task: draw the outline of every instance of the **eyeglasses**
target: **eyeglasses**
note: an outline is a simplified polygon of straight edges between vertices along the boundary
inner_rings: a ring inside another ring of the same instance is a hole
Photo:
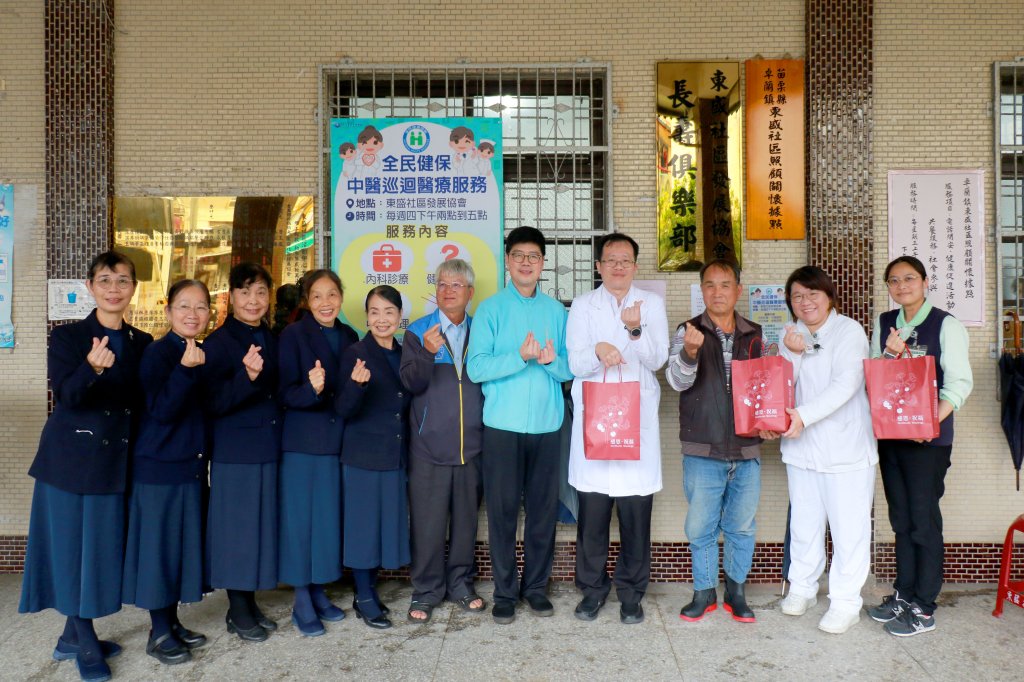
[[[920,276],[916,274],[911,274],[903,277],[890,277],[887,281],[888,286],[892,288],[897,288],[902,284],[911,285],[920,280]]]
[[[210,312],[210,307],[204,304],[193,306],[185,304],[179,304],[172,306],[172,310],[183,313],[192,312],[196,314],[205,314]]]
[[[792,303],[799,304],[805,300],[812,302],[817,302],[826,294],[819,290],[813,290],[806,294],[792,294],[790,298]]]
[[[449,289],[457,293],[461,292],[463,289],[468,287],[468,285],[460,282],[445,282],[441,281],[436,283],[436,287],[438,291],[442,291]]]
[[[531,264],[535,264],[541,262],[544,257],[542,254],[534,252],[535,253],[526,253],[519,251],[514,251],[509,254],[509,256],[513,262],[520,264],[527,260]]]
[[[110,289],[114,287],[121,290],[127,290],[134,284],[133,280],[125,277],[115,278],[105,276],[93,280],[93,286],[103,289]]]
[[[631,267],[635,264],[635,260],[623,259],[606,259],[600,261],[604,266],[615,269],[625,269]]]

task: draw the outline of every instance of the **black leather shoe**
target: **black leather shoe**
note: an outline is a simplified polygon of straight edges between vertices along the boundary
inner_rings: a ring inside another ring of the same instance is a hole
[[[751,623],[756,622],[756,618],[753,612],[748,606],[745,600],[745,588],[744,583],[738,583],[730,578],[726,574],[725,581],[725,590],[723,608],[732,615],[733,619],[740,622]]]
[[[591,597],[584,597],[578,604],[575,609],[574,614],[576,618],[585,621],[592,621],[596,619],[600,610],[605,603],[605,599],[599,599]]]
[[[228,633],[237,634],[240,638],[246,641],[251,641],[260,642],[265,641],[268,637],[267,631],[258,624],[249,629],[242,629],[236,626],[232,620],[230,614],[227,614],[225,619]]]
[[[173,665],[183,663],[190,661],[192,657],[188,648],[180,642],[175,639],[173,633],[167,633],[154,640],[151,632],[146,647],[146,653],[167,665]],[[161,646],[170,642],[170,646]]]
[[[255,605],[254,610],[254,615],[258,625],[269,633],[277,630],[278,626],[277,622],[272,620],[263,614],[259,607]]]
[[[200,648],[208,642],[206,636],[200,633],[189,630],[179,623],[172,624],[172,633],[190,650]]]
[[[717,609],[717,593],[715,588],[707,588],[709,589],[696,590],[690,603],[683,607],[680,612],[680,618],[689,622],[695,622],[700,620],[708,613]]]
[[[76,658],[80,648],[78,644],[69,644],[60,636],[52,655],[53,659],[59,661],[71,660]],[[104,640],[99,640],[100,647],[103,658],[107,659],[115,657],[121,654],[122,648],[120,645],[112,641]]]
[[[644,612],[641,603],[632,604],[622,603],[620,607],[620,621],[624,624],[638,624],[644,622]]]
[[[544,594],[530,594],[523,596],[534,615],[540,617],[549,617],[553,615],[553,606]]]
[[[356,614],[357,618],[363,621],[368,626],[375,629],[387,629],[392,627],[392,623],[388,617],[382,612],[378,615],[371,618],[366,616],[359,607],[360,601],[354,601],[353,608]],[[371,599],[367,601],[373,603]]]
[[[493,619],[496,624],[509,624],[513,622],[516,616],[515,609],[515,603],[504,601],[496,601],[492,608],[492,615]]]
[[[381,602],[379,598],[375,597],[374,601],[384,616],[389,616],[391,612],[387,606]],[[356,608],[356,599],[354,596],[352,606],[354,611]]]

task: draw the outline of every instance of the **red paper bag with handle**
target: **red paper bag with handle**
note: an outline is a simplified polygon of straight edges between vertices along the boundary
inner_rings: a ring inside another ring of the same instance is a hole
[[[789,429],[791,419],[786,409],[795,407],[793,365],[789,360],[778,355],[765,355],[747,360],[733,360],[731,364],[732,392],[735,433],[741,436],[750,437],[758,435],[759,430],[783,433]]]
[[[874,435],[879,439],[932,439],[939,436],[940,426],[938,415],[938,393],[934,357],[926,355],[918,357],[901,356],[895,359],[877,358],[863,361]]]
[[[619,368],[619,382],[608,383],[606,368],[602,382],[583,381],[584,454],[587,460],[640,460],[640,383],[635,381],[623,382]]]

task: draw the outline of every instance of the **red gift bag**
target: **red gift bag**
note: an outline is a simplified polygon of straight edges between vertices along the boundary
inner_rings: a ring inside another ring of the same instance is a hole
[[[585,458],[589,460],[640,460],[640,383],[635,381],[623,382],[619,368],[619,382],[615,383],[583,381],[582,386],[583,393],[584,445]],[[607,379],[607,369],[603,378]]]
[[[940,423],[938,417],[938,395],[934,356],[902,357],[895,359],[867,359],[863,361],[874,435],[879,439],[933,439],[940,435]]]
[[[732,391],[735,431],[737,435],[748,437],[756,436],[762,430],[782,433],[788,430],[791,421],[786,409],[795,407],[793,365],[788,359],[776,355],[742,360],[733,360],[731,364]]]

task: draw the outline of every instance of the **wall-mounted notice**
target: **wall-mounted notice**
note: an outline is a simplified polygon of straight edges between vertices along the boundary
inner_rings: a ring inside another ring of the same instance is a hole
[[[889,226],[889,260],[902,255],[913,255],[923,262],[928,273],[929,287],[928,299],[932,304],[953,314],[966,326],[984,326],[984,288],[985,266],[984,211],[982,187],[984,170],[896,170],[888,172]]]

